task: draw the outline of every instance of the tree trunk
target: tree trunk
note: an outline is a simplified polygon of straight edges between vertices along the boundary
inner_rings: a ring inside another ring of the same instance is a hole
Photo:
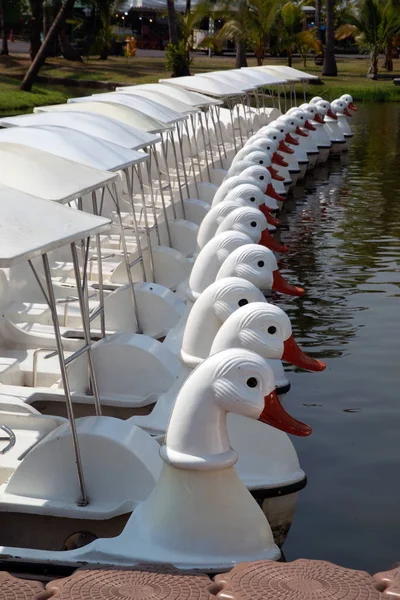
[[[316,38],[321,41],[321,0],[315,0],[315,22],[316,34]]]
[[[334,36],[334,0],[326,0],[326,44],[325,48],[324,61],[322,71],[322,75],[327,76],[337,76],[337,67],[336,63],[334,45],[335,41]]]
[[[292,55],[290,51],[288,51],[288,66],[291,67],[292,67]]]
[[[371,66],[370,70],[372,74],[372,79],[377,81],[378,77],[378,61],[379,55],[375,48],[373,49],[370,56],[371,62]]]
[[[177,23],[177,17],[175,7],[174,0],[167,0],[168,19],[169,33],[170,41],[173,45],[178,46],[179,44],[178,28]]]
[[[33,61],[39,51],[41,44],[41,38],[43,18],[43,0],[30,0],[31,14],[31,23],[30,46],[30,54],[32,61]]]
[[[8,42],[8,38],[9,32],[6,23],[6,15],[5,17],[6,9],[6,0],[0,0],[0,31],[2,35],[2,45],[0,55],[9,55]]]
[[[245,42],[241,41],[243,40],[238,40],[237,42],[236,53],[235,68],[240,68],[249,66],[248,65],[246,55],[246,47]]]
[[[50,28],[48,33],[36,56],[26,74],[20,88],[23,91],[31,91],[33,83],[41,67],[44,63],[47,55],[48,50],[54,43],[60,30],[65,22],[70,10],[72,10],[75,0],[65,0],[54,21]]]
[[[388,72],[393,72],[393,42],[392,38],[388,40],[388,41],[385,53],[385,60],[384,69],[385,67]]]
[[[72,46],[67,36],[65,29],[65,22],[58,33],[58,39],[62,56],[67,60],[77,62],[83,62],[82,58],[76,50]]]
[[[185,13],[186,15],[190,14],[191,10],[191,0],[186,0],[186,4]]]

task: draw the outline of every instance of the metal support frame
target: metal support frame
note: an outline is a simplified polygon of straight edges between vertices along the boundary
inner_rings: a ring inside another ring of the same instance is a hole
[[[218,138],[218,132],[214,112],[210,106],[210,110],[209,110],[215,134],[216,139],[217,147],[221,168],[223,168],[223,160],[221,152],[220,144]],[[225,155],[226,157],[226,152]]]
[[[202,182],[204,181],[203,177],[202,168],[200,160],[200,151],[198,145],[197,135],[197,131],[195,119],[195,115],[191,114],[190,117],[191,125],[193,133],[193,137],[195,146],[196,153],[199,172],[200,181]],[[188,124],[186,123],[188,129],[188,133],[189,139],[191,138]]]
[[[42,261],[46,283],[47,293],[31,260],[27,261],[30,267],[48,305],[51,313],[59,362],[64,393],[66,401],[66,409],[72,436],[72,441],[76,464],[78,481],[80,490],[80,498],[77,502],[78,506],[86,506],[89,502],[86,490],[81,456],[77,431],[74,415],[72,398],[70,389],[66,363],[57,313],[57,308],[51,276],[51,271],[47,254],[42,255]],[[71,243],[71,249],[74,245],[74,250],[72,258],[81,311],[85,312],[85,307],[81,285],[78,258],[75,243]],[[70,363],[88,350],[87,341],[86,345],[68,357],[68,363]],[[101,408],[98,396],[95,395],[95,399],[96,414],[101,415]],[[82,313],[82,323],[87,323]],[[95,394],[97,393],[96,383],[93,388]],[[91,343],[89,335],[89,349]],[[83,329],[86,331],[86,324]]]
[[[184,119],[184,124],[185,132],[187,136],[189,150],[191,167],[193,175],[193,180],[195,185],[196,193],[199,194],[199,191],[196,171],[194,162],[193,149],[190,133],[189,132],[188,119]],[[188,192],[189,194],[189,190],[188,188]]]
[[[221,125],[221,121],[219,111],[220,107],[218,106],[214,106],[216,107],[210,107],[211,111],[215,109],[215,115],[219,133],[225,159],[226,157],[227,159],[227,154]]]

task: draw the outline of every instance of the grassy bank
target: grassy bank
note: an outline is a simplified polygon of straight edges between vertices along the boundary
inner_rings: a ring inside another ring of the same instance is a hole
[[[15,55],[11,57],[0,57],[0,114],[14,114],[28,111],[35,106],[64,102],[68,97],[92,93],[85,89],[85,81],[102,81],[138,84],[156,82],[161,78],[169,76],[165,69],[164,57],[139,57],[133,58],[111,57],[106,61],[101,61],[91,58],[80,64],[70,63],[61,59],[50,59],[41,71],[41,75],[55,77],[61,80],[70,79],[82,82],[82,88],[76,88],[63,85],[49,85],[39,84],[35,86],[32,93],[19,92],[19,81],[29,65],[28,57],[21,55]],[[338,78],[321,78],[321,83],[308,86],[308,96],[320,95],[332,99],[346,92],[352,94],[356,101],[400,101],[400,87],[396,87],[391,80],[373,81],[365,78],[369,62],[367,58],[353,58],[349,59],[338,59]],[[195,55],[191,69],[193,74],[220,69],[229,69],[234,67],[234,57],[214,57],[210,59],[203,55]],[[313,60],[309,60],[305,68],[301,60],[295,60],[293,66],[315,74],[319,76],[321,69],[315,65]],[[286,64],[286,59],[267,59],[264,64]],[[395,64],[395,71],[400,75],[400,59]],[[249,65],[255,65],[255,59],[249,58]],[[302,91],[301,85],[297,91]]]

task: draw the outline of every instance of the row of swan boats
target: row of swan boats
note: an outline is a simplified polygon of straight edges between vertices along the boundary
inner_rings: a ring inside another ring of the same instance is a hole
[[[238,562],[264,558],[277,560],[292,520],[297,494],[307,482],[289,435],[308,436],[312,428],[288,415],[281,403],[291,387],[281,361],[312,371],[323,371],[326,364],[305,354],[296,343],[288,316],[272,300],[272,292],[294,297],[304,295],[304,289],[285,280],[278,268],[277,257],[289,249],[278,240],[279,214],[297,182],[316,166],[347,151],[352,135],[349,121],[355,107],[349,94],[330,103],[318,96],[298,106],[294,85],[314,77],[288,67],[255,67],[172,79],[71,100],[67,104],[37,108],[33,114],[0,119],[0,357],[0,561],[52,565],[163,563],[210,572],[225,571]]]

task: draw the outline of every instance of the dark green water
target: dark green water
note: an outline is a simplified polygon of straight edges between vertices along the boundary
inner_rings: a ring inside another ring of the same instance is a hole
[[[327,361],[327,370],[322,373],[291,372],[292,391],[286,397],[286,408],[296,417],[309,423],[313,428],[312,437],[294,440],[302,466],[308,476],[308,487],[300,493],[295,519],[284,548],[287,560],[303,557],[330,560],[349,567],[365,569],[372,572],[387,568],[400,559],[400,106],[395,104],[363,105],[352,122],[354,137],[347,161],[333,162],[307,179],[305,185],[299,186],[287,219],[288,230],[281,236],[291,247],[291,254],[281,262],[283,271],[292,282],[300,282],[309,292],[304,298],[278,301],[291,317],[295,336],[306,351]]]

